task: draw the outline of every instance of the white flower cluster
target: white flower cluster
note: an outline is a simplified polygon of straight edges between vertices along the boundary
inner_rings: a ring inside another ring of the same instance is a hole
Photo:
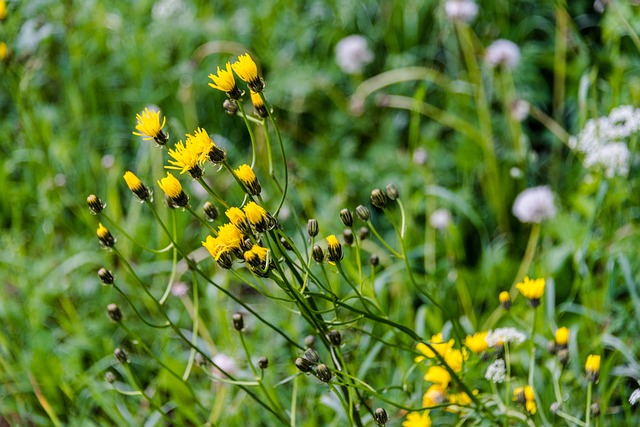
[[[335,48],[335,59],[338,66],[347,74],[358,74],[362,72],[365,66],[373,61],[374,57],[373,52],[369,49],[367,40],[362,35],[351,35],[344,38],[338,42]]]
[[[631,106],[620,106],[611,111],[610,115],[589,120],[582,131],[569,139],[569,146],[575,151],[585,154],[583,165],[587,168],[602,169],[607,178],[612,178],[617,175],[626,176],[629,169],[630,152],[623,140],[640,131],[640,110]]]
[[[545,220],[554,217],[556,212],[553,195],[548,186],[539,186],[526,189],[517,196],[513,204],[512,211],[514,215],[523,223],[540,223]]]
[[[491,348],[499,344],[508,343],[514,343],[518,344],[522,343],[526,339],[526,335],[520,331],[515,328],[510,327],[498,328],[494,330],[489,331],[484,339]]]
[[[487,369],[485,376],[486,379],[495,383],[501,383],[505,380],[506,376],[506,367],[505,363],[503,359],[498,359],[490,365]]]

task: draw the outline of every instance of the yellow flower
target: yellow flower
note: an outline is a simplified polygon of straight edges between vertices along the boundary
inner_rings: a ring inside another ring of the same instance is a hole
[[[150,199],[151,195],[149,190],[140,180],[135,174],[130,171],[126,171],[123,177],[129,189],[142,201]]]
[[[417,412],[413,412],[408,414],[406,420],[402,422],[402,427],[431,427],[432,423],[428,411],[426,411],[421,414]]]
[[[471,336],[467,336],[465,340],[465,346],[470,350],[475,353],[480,353],[488,349],[488,345],[485,339],[487,335],[487,332],[478,332]]]
[[[456,340],[450,339],[447,343],[443,342],[442,333],[437,334],[432,336],[430,341],[431,347],[433,347],[437,353],[444,357],[447,351],[449,351],[453,346]],[[422,343],[418,343],[415,348],[425,356],[419,356],[415,358],[415,362],[420,362],[426,358],[434,358],[435,354],[426,344]]]
[[[523,387],[518,387],[514,389],[514,395],[513,400],[525,405],[527,412],[532,415],[536,413],[537,409],[535,401],[535,395],[533,390],[531,386],[527,385]]]
[[[558,328],[555,334],[555,341],[557,346],[561,347],[565,347],[567,346],[570,333],[570,330],[566,327],[560,327],[562,328]]]
[[[601,355],[596,355],[590,354],[587,359],[585,366],[586,374],[588,381],[593,382],[597,381],[599,374],[600,367],[601,361]]]
[[[252,103],[256,112],[259,117],[264,118],[268,117],[268,111],[260,94],[251,90],[250,95]]]
[[[245,251],[243,255],[245,260],[252,272],[260,276],[264,277],[268,277],[268,269],[266,264],[268,249],[267,249],[258,245],[254,244],[250,251]]]
[[[466,406],[470,405],[472,401],[468,394],[464,392],[459,392],[461,393],[451,394],[449,396],[449,403],[460,406]]]
[[[172,207],[183,207],[187,205],[189,198],[184,192],[180,183],[172,174],[168,172],[166,177],[158,181],[159,186],[168,197],[171,203],[173,204]]]
[[[462,351],[458,349],[451,349],[446,352],[444,356],[445,361],[453,371],[457,373],[461,371],[463,366],[463,361],[468,359],[468,353],[465,347]]]
[[[97,230],[96,233],[99,240],[102,245],[106,247],[113,247],[115,243],[115,239],[108,229],[104,227],[100,222]]]
[[[195,145],[188,140],[186,146],[181,140],[176,144],[174,149],[169,149],[167,153],[175,160],[169,160],[170,166],[165,166],[165,169],[179,170],[181,175],[182,174],[188,171],[195,180],[202,176],[203,172],[202,168],[199,166],[201,154],[198,150],[198,146]]]
[[[6,4],[5,0],[0,0],[0,20],[2,20],[6,18],[7,14]]]
[[[140,132],[133,132],[134,135],[138,136],[142,136],[144,140],[149,140],[153,139],[157,144],[162,146],[166,144],[168,140],[168,135],[163,132],[162,129],[166,123],[166,118],[165,116],[161,125],[160,122],[160,111],[153,111],[145,108],[144,112],[136,115],[137,122],[136,129]]]
[[[259,195],[261,191],[261,187],[259,182],[255,174],[250,166],[246,164],[244,164],[235,169],[234,171],[236,175],[242,182],[246,188],[247,192],[251,195]]]
[[[530,279],[527,275],[523,282],[516,284],[516,288],[520,291],[522,295],[529,299],[530,303],[534,308],[538,306],[541,298],[544,293],[545,283],[545,278],[534,279]]]
[[[207,236],[202,245],[207,249],[211,255],[218,263],[223,268],[230,268],[235,255],[241,255],[241,244],[243,237],[241,233],[233,224],[228,223],[218,227],[218,237]]]
[[[0,61],[4,61],[9,55],[9,49],[6,43],[4,42],[0,42]]]
[[[242,80],[246,82],[251,90],[255,92],[263,92],[265,84],[263,80],[258,74],[257,66],[249,54],[246,53],[239,56],[237,61],[232,66],[234,71]]]
[[[509,292],[505,291],[501,291],[499,295],[499,299],[500,303],[505,310],[509,310],[511,306],[511,301],[510,297]]]
[[[226,160],[226,152],[217,146],[206,131],[202,128],[198,128],[194,133],[194,135],[188,134],[186,144],[192,146],[192,150],[196,153],[198,153],[198,160],[201,165],[208,159],[214,163],[220,163]]]
[[[231,207],[224,213],[234,226],[244,234],[249,234],[251,230],[250,225],[244,212],[239,208],[235,207]]]
[[[431,366],[428,370],[424,377],[424,380],[437,384],[445,388],[448,386],[451,380],[451,377],[449,373],[445,368],[438,366]]]
[[[328,251],[327,249],[328,254],[327,258],[329,262],[337,262],[341,260],[343,256],[341,244],[340,243],[335,235],[330,235],[326,238],[328,245]]]
[[[260,206],[254,202],[250,202],[245,205],[243,209],[245,213],[246,217],[250,223],[254,227],[257,232],[262,233],[266,231],[268,227],[268,215],[265,209]]]
[[[423,397],[422,403],[423,407],[431,407],[439,405],[445,403],[447,399],[447,393],[444,387],[438,384],[434,384],[428,388]]]
[[[243,93],[237,86],[235,81],[230,62],[226,62],[226,70],[223,70],[217,67],[217,75],[211,74],[208,77],[214,82],[207,84],[213,88],[222,91],[226,93],[230,99],[238,99],[242,97]]]

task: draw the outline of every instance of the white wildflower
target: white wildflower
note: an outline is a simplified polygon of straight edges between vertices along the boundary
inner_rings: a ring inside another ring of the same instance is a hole
[[[347,74],[356,74],[361,73],[365,66],[373,61],[374,57],[373,52],[369,49],[367,40],[362,35],[351,35],[344,38],[337,43],[335,50],[335,59],[338,66]]]
[[[486,379],[495,383],[501,383],[505,380],[506,376],[506,367],[505,363],[503,359],[498,359],[490,365],[487,369],[485,376]]]
[[[553,195],[548,186],[540,186],[527,189],[520,193],[516,198],[513,204],[512,211],[514,215],[523,223],[539,223],[547,219],[554,217],[556,213],[554,202]]]
[[[489,331],[484,339],[491,348],[499,344],[508,343],[514,343],[518,344],[522,343],[526,339],[526,335],[522,332],[514,328],[510,327],[503,328],[498,328],[494,330]]]
[[[450,225],[451,221],[451,215],[449,211],[445,208],[441,208],[436,210],[430,215],[429,220],[429,224],[436,229],[441,230],[446,228]]]
[[[485,55],[485,61],[489,67],[496,67],[501,66],[510,70],[514,69],[518,64],[520,60],[520,49],[514,42],[504,39],[500,39],[493,42],[487,49]]]
[[[606,177],[611,179],[615,176],[627,176],[629,169],[629,164],[630,152],[626,144],[622,142],[615,142],[599,146],[589,152],[584,159],[583,164],[588,169],[594,168],[603,170]]]
[[[635,405],[640,399],[640,387],[639,389],[635,389],[632,393],[629,398],[629,402],[631,405]]]
[[[527,118],[528,114],[529,114],[530,106],[528,102],[524,100],[520,99],[515,99],[510,105],[510,112],[512,117],[516,120],[520,122]]]
[[[470,22],[474,20],[478,13],[478,7],[476,3],[472,0],[447,0],[445,4],[445,12],[447,16],[451,19],[455,21]]]
[[[238,369],[235,360],[231,357],[223,353],[217,353],[212,359],[213,363],[217,366],[212,367],[212,373],[217,376],[226,376],[222,371],[232,376],[236,374]]]

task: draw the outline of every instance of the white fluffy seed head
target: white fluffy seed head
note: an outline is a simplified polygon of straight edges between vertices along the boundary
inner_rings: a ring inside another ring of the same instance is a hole
[[[524,190],[516,198],[513,204],[512,211],[514,215],[523,223],[540,223],[555,216],[556,212],[553,195],[548,186],[539,186]]]

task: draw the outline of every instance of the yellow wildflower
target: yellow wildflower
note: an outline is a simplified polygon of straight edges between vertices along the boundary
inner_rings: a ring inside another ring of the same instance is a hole
[[[264,118],[268,117],[268,111],[260,94],[251,90],[250,95],[252,103],[256,112],[259,117]]]
[[[268,277],[268,270],[266,264],[268,249],[255,244],[254,244],[249,251],[245,251],[243,255],[246,262],[249,266],[251,270],[256,274],[263,277]]]
[[[478,332],[471,336],[467,336],[464,343],[466,347],[470,350],[475,353],[480,353],[488,349],[488,345],[485,339],[487,335],[487,331],[483,332]]]
[[[4,42],[0,42],[0,61],[4,61],[9,55],[9,49],[6,43]]]
[[[250,202],[245,205],[243,209],[247,219],[257,232],[262,233],[266,231],[268,227],[268,215],[266,210],[254,202]]]
[[[259,182],[255,174],[250,166],[246,164],[244,164],[235,169],[234,171],[236,175],[244,185],[249,195],[259,195],[261,191],[261,187]]]
[[[509,292],[505,291],[501,291],[499,295],[499,300],[501,305],[505,310],[509,310],[511,306],[511,301],[510,297]]]
[[[168,135],[163,132],[162,129],[166,123],[166,118],[165,116],[161,125],[160,122],[160,111],[154,111],[147,108],[140,114],[136,115],[137,122],[136,129],[139,132],[133,132],[134,135],[143,137],[144,140],[149,140],[153,139],[158,145],[162,146],[166,144],[168,140]]]
[[[4,20],[6,18],[7,14],[6,4],[5,0],[0,0],[0,20]]]
[[[203,164],[207,159],[214,163],[223,163],[226,159],[226,152],[215,144],[205,129],[199,128],[193,133],[195,135],[187,134],[187,145],[191,145],[194,152],[198,153],[198,160],[200,164]]]
[[[570,331],[567,327],[560,327],[562,328],[558,328],[555,334],[555,342],[558,347],[567,347]]]
[[[183,207],[187,205],[189,198],[184,192],[180,183],[172,174],[168,172],[166,177],[158,181],[158,185],[168,197],[171,203],[170,207]]]
[[[447,398],[447,393],[445,388],[438,384],[434,384],[428,388],[423,397],[422,405],[426,408],[435,406],[440,405],[446,402]]]
[[[234,71],[242,80],[246,82],[251,90],[255,92],[262,92],[265,85],[263,79],[259,76],[256,64],[250,56],[246,53],[239,56],[237,61],[232,66]]]
[[[451,339],[447,342],[443,342],[442,333],[437,334],[432,336],[430,342],[431,347],[433,347],[437,353],[443,356],[454,346],[455,340]],[[419,356],[415,358],[415,362],[420,362],[426,358],[434,358],[435,354],[426,344],[422,343],[418,343],[415,348],[425,356]]]
[[[249,234],[251,230],[250,225],[244,212],[240,208],[232,207],[226,210],[225,214],[234,226],[244,234]]]
[[[593,382],[597,381],[599,374],[600,367],[601,361],[601,355],[596,355],[590,354],[587,359],[585,366],[586,374],[588,381]]]
[[[540,302],[540,299],[544,293],[545,283],[545,278],[530,279],[527,275],[522,283],[516,283],[516,288],[520,291],[522,295],[526,297],[534,308],[538,306]]]
[[[326,238],[328,245],[328,251],[327,249],[328,254],[327,258],[329,262],[337,262],[341,260],[343,256],[342,249],[341,245],[335,235],[330,235]]]
[[[448,371],[444,368],[440,366],[431,366],[428,370],[424,377],[424,380],[437,384],[445,388],[448,386],[451,380],[451,377]]]
[[[402,427],[431,427],[432,423],[428,411],[426,411],[421,414],[417,412],[412,412],[408,414],[406,420],[402,422]]]
[[[129,189],[142,201],[150,199],[151,193],[148,188],[144,185],[136,175],[130,171],[126,171],[123,177]]]
[[[200,162],[201,153],[198,146],[194,144],[192,139],[191,141],[187,140],[186,146],[181,140],[176,144],[174,149],[169,149],[168,154],[175,160],[169,160],[170,166],[165,166],[165,169],[179,170],[181,174],[188,172],[195,179],[202,177],[203,171],[199,164]]]
[[[207,84],[213,88],[225,92],[229,98],[235,100],[241,98],[244,93],[237,87],[234,76],[232,71],[230,62],[226,62],[226,70],[223,70],[217,67],[217,75],[211,74],[208,77],[214,82]]]

